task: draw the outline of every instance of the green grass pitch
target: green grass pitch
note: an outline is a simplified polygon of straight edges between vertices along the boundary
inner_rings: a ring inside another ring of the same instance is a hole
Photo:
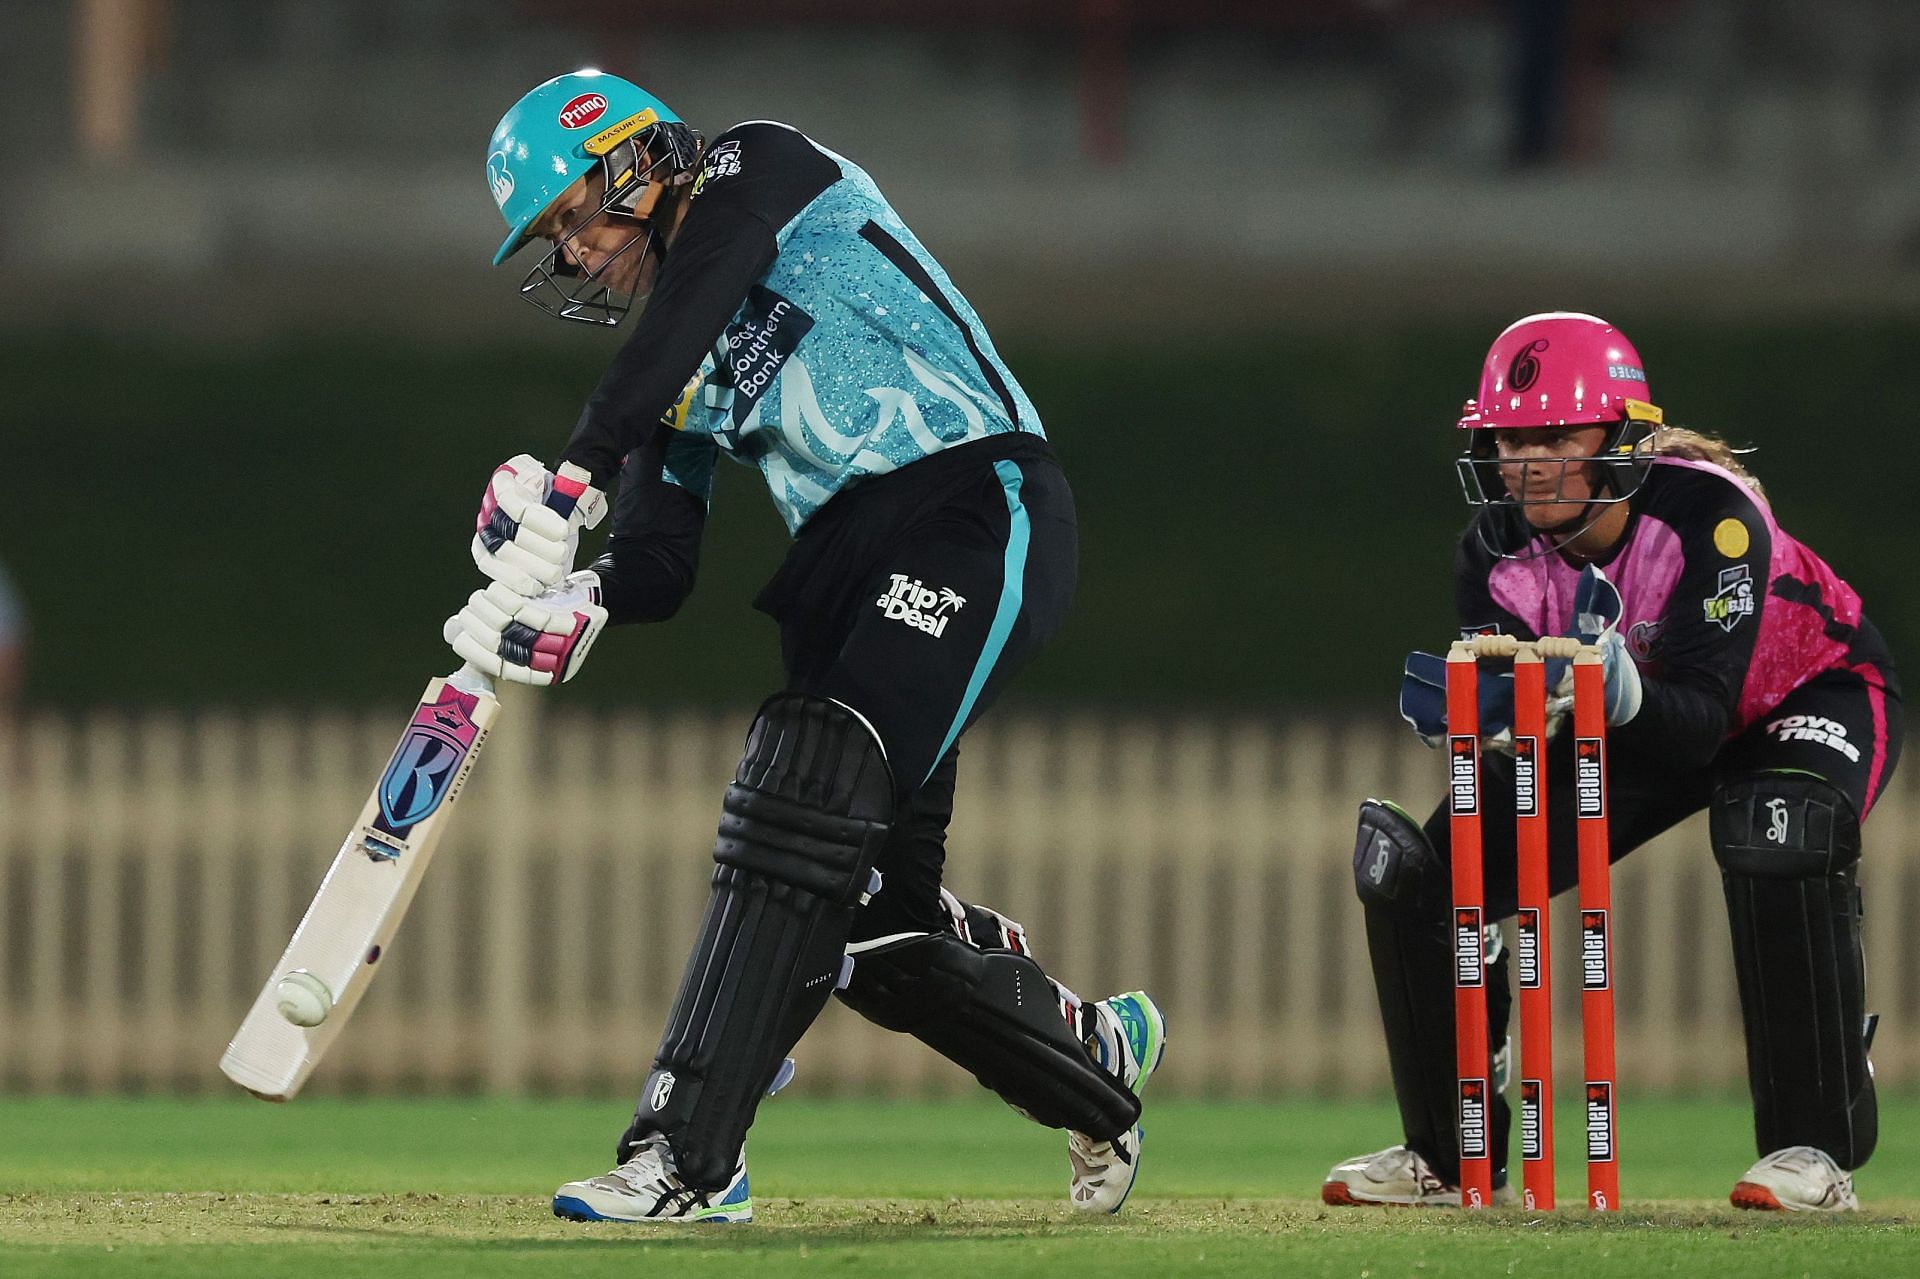
[[[1601,1219],[1585,1212],[1577,1130],[1562,1134],[1561,1211],[1545,1219],[1510,1210],[1479,1213],[1322,1209],[1316,1185],[1332,1161],[1394,1140],[1392,1109],[1384,1103],[1149,1103],[1141,1184],[1121,1217],[1090,1220],[1066,1207],[1064,1142],[989,1102],[917,1104],[781,1099],[765,1107],[748,1148],[758,1218],[751,1226],[676,1228],[568,1224],[550,1217],[547,1196],[558,1181],[603,1170],[627,1109],[622,1101],[304,1100],[282,1107],[227,1100],[0,1099],[0,1276],[117,1275],[271,1278],[441,1275],[613,1276],[994,1274],[1345,1276],[1349,1279],[1516,1276],[1888,1276],[1914,1273],[1920,1253],[1920,1099],[1883,1103],[1881,1151],[1857,1180],[1868,1212],[1839,1221],[1733,1213],[1723,1197],[1752,1156],[1746,1107],[1739,1101],[1630,1100],[1621,1113],[1625,1212]]]

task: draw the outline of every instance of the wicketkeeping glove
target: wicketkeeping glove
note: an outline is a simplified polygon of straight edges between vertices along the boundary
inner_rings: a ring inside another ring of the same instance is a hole
[[[1446,658],[1422,651],[1414,651],[1406,658],[1400,696],[1401,715],[1431,748],[1440,746],[1447,738]],[[1479,731],[1481,738],[1494,747],[1509,741],[1514,707],[1513,683],[1511,673],[1497,673],[1482,669],[1478,673]]]
[[[1617,627],[1624,609],[1619,591],[1601,569],[1590,565],[1583,569],[1574,594],[1574,634],[1584,643],[1598,647],[1604,662],[1606,722],[1615,728],[1632,720],[1641,708],[1643,697],[1641,676]],[[1571,695],[1569,671],[1565,691]]]
[[[531,598],[560,585],[572,567],[580,529],[596,527],[606,510],[605,494],[590,485],[588,472],[570,463],[563,463],[557,475],[524,453],[499,466],[492,475],[480,507],[471,549],[474,562],[486,576],[522,597]]]
[[[447,620],[442,634],[458,656],[491,677],[540,687],[563,682],[576,674],[607,619],[607,611],[600,603],[600,585],[597,573],[587,570],[570,575],[556,588],[528,600],[497,582],[473,594],[462,610]]]

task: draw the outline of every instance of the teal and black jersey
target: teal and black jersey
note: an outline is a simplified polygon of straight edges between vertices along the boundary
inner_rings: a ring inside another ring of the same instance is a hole
[[[592,397],[561,459],[585,466],[604,487],[623,458],[636,454],[660,476],[626,471],[614,529],[660,520],[661,484],[709,500],[714,459],[721,453],[759,469],[790,532],[797,532],[832,496],[868,477],[891,472],[954,446],[1013,431],[1045,437],[1037,411],[993,347],[978,315],[861,169],[784,124],[755,121],[729,129],[710,145],[653,296],[635,331]]]

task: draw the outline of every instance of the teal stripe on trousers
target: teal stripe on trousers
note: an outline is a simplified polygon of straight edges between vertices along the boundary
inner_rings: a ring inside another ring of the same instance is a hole
[[[1019,499],[1023,478],[1017,464],[1009,459],[994,462],[994,469],[1002,484],[1011,520],[1006,550],[1003,587],[992,625],[955,717],[930,767],[928,777],[946,755],[963,728],[1005,646],[1023,604],[1024,573],[1031,533],[1029,515]]]

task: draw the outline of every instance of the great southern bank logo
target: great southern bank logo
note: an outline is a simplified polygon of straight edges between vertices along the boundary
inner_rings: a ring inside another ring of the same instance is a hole
[[[950,588],[935,589],[924,586],[920,580],[897,573],[890,575],[891,586],[888,592],[877,599],[876,604],[888,620],[896,620],[935,637],[941,636],[951,615],[959,611],[967,601]]]

